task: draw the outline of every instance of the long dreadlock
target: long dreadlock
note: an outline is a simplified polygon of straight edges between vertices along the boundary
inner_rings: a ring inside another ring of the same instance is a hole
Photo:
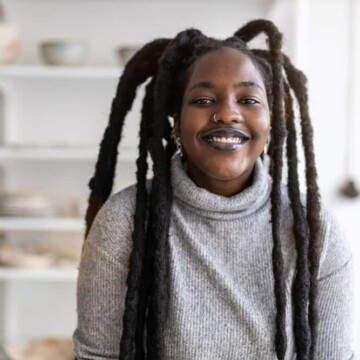
[[[175,112],[179,112],[182,96],[191,72],[192,65],[201,55],[226,47],[234,48],[249,56],[263,77],[269,102],[272,112],[270,140],[270,173],[273,179],[271,202],[272,232],[274,241],[273,254],[274,289],[277,313],[276,317],[275,348],[278,359],[284,359],[287,341],[285,323],[286,289],[280,234],[281,198],[281,182],[285,139],[288,170],[288,189],[294,221],[294,234],[297,252],[296,275],[292,296],[294,307],[294,330],[297,360],[314,360],[317,330],[317,274],[319,266],[319,221],[320,203],[312,140],[313,136],[307,103],[306,79],[281,52],[282,36],[274,24],[266,20],[255,20],[247,24],[226,40],[218,40],[206,37],[199,30],[189,29],[181,32],[173,39],[158,39],[144,46],[128,63],[121,78],[112,105],[109,123],[100,146],[100,151],[94,175],[89,183],[91,191],[86,218],[86,237],[98,211],[110,195],[113,183],[118,147],[125,118],[133,103],[137,87],[150,78],[143,104],[140,131],[139,157],[137,161],[137,187],[133,237],[133,250],[131,255],[119,358],[123,360],[144,359],[163,359],[164,340],[164,327],[166,319],[167,303],[168,234],[172,201],[170,162],[176,146],[170,136],[171,126],[168,118]],[[293,103],[293,93],[300,109],[302,143],[305,154],[307,194],[306,207],[306,217],[300,198],[297,164],[296,131]],[[247,43],[262,32],[268,37],[269,50],[249,50]],[[154,174],[149,194],[146,185],[146,176],[148,168],[148,154],[152,157]]]

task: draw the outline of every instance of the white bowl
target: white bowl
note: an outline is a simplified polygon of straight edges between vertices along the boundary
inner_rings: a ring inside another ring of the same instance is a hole
[[[68,66],[77,66],[82,65],[85,63],[87,52],[87,48],[85,44],[81,42],[54,41],[53,41],[47,41],[40,44],[41,51],[43,58],[46,63],[51,65]]]

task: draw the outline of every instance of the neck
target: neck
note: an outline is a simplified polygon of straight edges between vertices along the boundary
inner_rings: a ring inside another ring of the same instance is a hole
[[[206,174],[200,173],[197,171],[193,171],[191,164],[188,164],[187,168],[187,172],[189,176],[197,186],[205,189],[210,192],[220,196],[229,197],[233,196],[239,193],[252,184],[254,168],[250,169],[247,173],[242,174],[240,177],[233,179],[228,180],[212,178],[209,178]]]

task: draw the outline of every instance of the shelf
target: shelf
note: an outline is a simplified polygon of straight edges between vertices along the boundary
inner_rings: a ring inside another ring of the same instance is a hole
[[[8,145],[4,146],[0,146],[0,161],[17,160],[56,160],[75,161],[79,160],[90,161],[94,161],[97,159],[99,148],[95,146],[48,146],[26,145]],[[137,153],[135,148],[127,148],[121,149],[121,147],[117,159],[124,161],[135,161],[137,157]]]
[[[58,78],[91,79],[119,79],[124,68],[120,67],[99,67],[91,66],[71,67],[67,67],[44,65],[39,64],[39,65],[24,64],[24,65],[17,64],[17,65],[0,66],[0,79],[23,78]]]
[[[0,216],[0,231],[52,231],[79,232],[85,230],[85,220],[81,218],[57,218],[51,217],[47,218],[23,217],[14,217]]]
[[[70,268],[53,268],[35,269],[13,268],[8,268],[0,267],[0,280],[24,280],[47,281],[76,281],[78,274],[78,270]]]

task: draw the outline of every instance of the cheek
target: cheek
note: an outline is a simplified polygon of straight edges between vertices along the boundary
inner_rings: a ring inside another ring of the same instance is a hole
[[[270,127],[271,123],[270,118],[270,114],[267,110],[266,112],[264,112],[257,117],[256,126],[254,129],[256,133],[260,134],[258,135],[268,136],[270,132]]]
[[[180,123],[180,128],[182,137],[189,137],[191,138],[196,136],[197,134],[202,128],[205,125],[206,121],[204,121],[203,117],[199,115],[196,111],[192,111],[188,110],[183,112],[182,115]]]
[[[181,140],[185,147],[188,144],[193,144],[196,139],[197,134],[199,130],[195,125],[195,122],[191,122],[189,121],[185,122],[185,120],[181,125]]]

